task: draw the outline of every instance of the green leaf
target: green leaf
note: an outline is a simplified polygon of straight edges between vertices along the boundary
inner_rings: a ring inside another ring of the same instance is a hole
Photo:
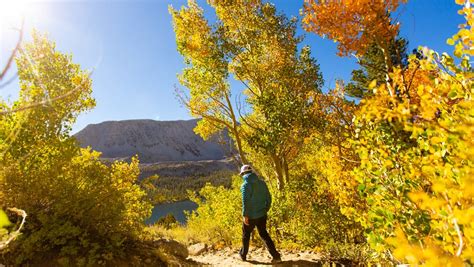
[[[12,224],[9,220],[8,217],[4,211],[0,209],[0,228],[2,228],[10,226]]]
[[[448,93],[448,97],[451,99],[455,99],[457,96],[457,91],[455,90],[453,90]]]

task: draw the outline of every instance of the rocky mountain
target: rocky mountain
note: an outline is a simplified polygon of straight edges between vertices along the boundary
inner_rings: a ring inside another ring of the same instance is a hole
[[[222,160],[229,156],[231,149],[226,149],[218,142],[217,138],[209,141],[205,141],[199,136],[195,134],[193,130],[199,120],[160,121],[148,120],[125,120],[123,121],[110,121],[89,125],[75,135],[81,146],[84,147],[90,146],[95,150],[102,152],[102,157],[109,159],[126,159],[138,154],[141,163],[169,162],[174,161],[180,162],[189,161]]]

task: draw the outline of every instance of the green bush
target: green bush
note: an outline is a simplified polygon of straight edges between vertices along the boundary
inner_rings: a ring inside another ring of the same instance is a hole
[[[216,187],[208,184],[198,192],[200,194],[191,194],[190,199],[198,204],[197,210],[189,214],[188,213],[187,230],[193,232],[195,238],[207,243],[214,244],[236,245],[240,243],[242,219],[241,214],[241,204],[240,185],[243,179],[237,175],[232,178],[232,185],[229,189],[222,186]]]

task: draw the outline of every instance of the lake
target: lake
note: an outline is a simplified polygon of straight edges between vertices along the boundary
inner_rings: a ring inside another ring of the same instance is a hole
[[[196,210],[198,206],[195,202],[188,200],[183,200],[185,201],[180,201],[168,203],[158,204],[153,208],[151,217],[144,222],[147,224],[152,224],[156,222],[160,218],[165,216],[170,213],[176,218],[176,220],[182,224],[186,224],[186,219],[184,211],[192,211]]]

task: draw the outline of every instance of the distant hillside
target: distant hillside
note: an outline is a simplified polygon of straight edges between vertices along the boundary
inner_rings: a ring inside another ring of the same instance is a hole
[[[229,156],[230,149],[225,150],[223,146],[217,143],[217,140],[205,141],[199,136],[194,133],[193,129],[196,125],[198,120],[165,121],[143,120],[126,120],[122,121],[110,121],[89,125],[75,135],[81,146],[84,147],[90,146],[95,150],[102,152],[102,158],[121,159],[126,159],[138,154],[141,163],[148,163],[178,161],[189,161],[220,160]]]
[[[208,183],[218,186],[230,187],[231,183],[231,179],[232,175],[238,174],[239,166],[229,158],[224,160],[189,161],[177,162],[170,162],[150,163],[140,164],[140,180],[150,177],[155,174],[159,175],[159,179],[153,179],[152,182],[156,187],[152,197],[154,203],[167,202],[175,200],[183,200],[188,198],[187,190],[197,192]]]
[[[140,164],[140,171],[141,169],[140,177],[141,179],[157,174],[161,177],[159,178],[168,177],[185,178],[203,176],[201,177],[210,176],[215,173],[224,171],[238,173],[239,167],[233,160],[229,159],[225,159],[223,160],[216,160],[194,161],[173,162],[169,162],[151,163]]]

